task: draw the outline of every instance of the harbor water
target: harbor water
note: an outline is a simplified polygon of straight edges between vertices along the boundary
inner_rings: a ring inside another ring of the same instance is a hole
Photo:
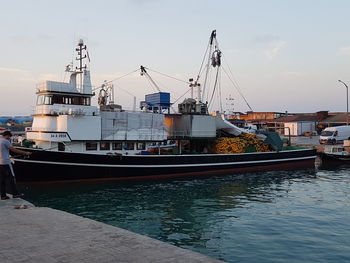
[[[20,185],[26,195],[26,199],[38,206],[48,206],[126,229],[229,262],[350,262],[350,167],[343,166],[335,169],[282,172],[262,172],[246,174],[217,176],[208,178],[129,182],[112,181],[47,184],[24,184]]]

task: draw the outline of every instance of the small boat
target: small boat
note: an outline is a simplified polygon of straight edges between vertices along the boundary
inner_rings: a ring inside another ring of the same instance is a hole
[[[192,96],[178,105],[178,112],[170,112],[173,106],[170,100],[170,93],[161,91],[149,74],[146,67],[141,66],[140,71],[159,92],[145,95],[145,101],[140,101],[140,111],[136,111],[135,102],[133,111],[124,110],[121,106],[114,103],[112,82],[106,82],[97,88],[92,88],[89,68],[86,62],[88,49],[82,40],[78,42],[78,65],[74,69],[70,64],[65,68],[70,75],[70,82],[45,81],[37,86],[37,100],[32,127],[26,130],[26,140],[20,148],[33,153],[27,158],[13,157],[17,181],[52,181],[92,179],[109,179],[118,180],[164,178],[179,176],[199,176],[209,174],[274,170],[289,170],[313,168],[317,152],[313,149],[299,149],[285,150],[280,146],[273,147],[275,140],[282,142],[278,135],[270,136],[267,132],[262,136],[265,141],[261,142],[255,134],[248,136],[265,147],[255,147],[249,143],[249,147],[238,145],[229,145],[227,153],[214,152],[215,144],[222,136],[236,137],[250,132],[236,126],[228,121],[221,114],[213,115],[208,113],[208,104],[221,93],[218,76],[220,76],[221,54],[216,41],[216,31],[212,31],[208,47],[209,53],[206,74],[211,65],[215,67],[216,75],[214,90],[204,89],[209,84],[205,84],[202,90],[198,80],[192,79],[188,82]],[[98,88],[98,107],[91,105],[91,100]],[[241,152],[232,153],[233,148],[241,149]],[[210,99],[206,103],[205,95]],[[197,93],[196,99],[194,93],[195,89]],[[237,141],[235,137],[230,141]],[[204,84],[208,79],[206,75]]]
[[[319,154],[323,165],[339,163],[344,163],[349,162],[350,164],[350,147],[348,146],[341,145],[337,145],[335,146],[331,146],[325,147],[325,150]]]

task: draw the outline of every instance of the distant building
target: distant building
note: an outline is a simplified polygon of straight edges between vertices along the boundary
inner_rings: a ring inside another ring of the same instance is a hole
[[[237,112],[235,112],[231,115],[233,119],[234,118],[243,119],[250,122],[264,122],[268,120],[272,120],[280,117],[284,115],[286,113],[276,112],[260,112],[248,111],[247,113]]]
[[[285,135],[298,136],[304,135],[306,133],[310,133],[312,134],[317,132],[317,125],[328,116],[328,111],[320,111],[315,113],[301,113],[293,114],[275,119],[276,120],[269,122],[274,124],[276,128],[279,128],[279,132],[285,134]]]
[[[327,114],[329,115],[323,121],[322,119],[322,123],[327,125],[328,126],[332,126],[347,125],[348,120],[347,117],[347,113],[341,112],[332,112]],[[350,120],[350,113],[349,115],[349,122]]]
[[[32,127],[33,117],[29,116],[0,116],[0,130],[9,130],[11,131],[19,134],[24,133],[26,127]]]
[[[274,121],[270,121],[267,126],[271,128],[273,126],[283,134],[288,135],[290,130],[290,136],[300,136],[306,133],[315,133],[320,134],[322,130],[327,127],[345,125],[347,124],[347,117],[346,113],[340,112],[336,112],[320,111],[315,113],[293,113],[283,117],[275,119]]]
[[[248,111],[247,113],[235,112],[227,118],[234,124],[238,120],[243,120],[248,123],[257,125],[259,128],[263,128],[273,130],[285,135],[298,136],[304,135],[306,133],[314,134],[315,133],[320,134],[323,129],[327,127],[345,125],[347,124],[347,114],[343,112],[336,112],[320,111],[313,113],[292,113],[284,112],[286,113],[276,112],[258,112]],[[349,122],[350,120],[350,113],[349,115]]]
[[[339,126],[343,125],[347,125],[348,121],[347,116],[347,114],[343,112],[331,112],[330,114],[329,112],[327,118],[323,119],[318,125],[318,130],[320,131],[326,128],[327,127]],[[350,113],[349,115],[349,122],[350,120]]]
[[[280,117],[285,115],[287,113],[275,112],[259,112],[249,111],[246,113],[238,112],[234,112],[233,114],[229,116],[229,119],[238,119],[246,121],[248,123],[255,125],[259,128],[269,128],[269,123]]]

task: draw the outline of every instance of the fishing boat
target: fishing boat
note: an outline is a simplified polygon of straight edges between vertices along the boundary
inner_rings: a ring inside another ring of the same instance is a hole
[[[209,174],[271,170],[282,170],[313,168],[316,154],[314,149],[294,149],[284,150],[269,132],[262,132],[255,136],[269,145],[269,151],[260,152],[255,149],[238,153],[215,153],[216,140],[220,137],[237,137],[250,132],[232,124],[221,114],[209,114],[208,106],[216,95],[221,92],[217,79],[220,74],[222,52],[218,48],[215,30],[210,36],[205,59],[209,62],[206,67],[202,66],[196,80],[191,79],[187,82],[192,96],[183,100],[175,111],[170,99],[170,93],[162,91],[150,75],[146,67],[140,66],[140,75],[147,77],[159,92],[144,95],[146,100],[140,102],[140,110],[136,111],[136,100],[132,111],[124,110],[122,106],[114,103],[114,89],[112,81],[108,81],[97,87],[93,87],[91,83],[87,45],[81,39],[77,46],[77,66],[69,65],[65,69],[70,75],[69,82],[46,81],[37,85],[37,98],[32,127],[26,131],[26,140],[20,148],[33,153],[28,157],[13,157],[16,176],[18,181],[52,181],[92,179],[107,179],[120,180],[162,178],[181,176],[200,176]],[[215,68],[215,84],[213,90],[209,90],[207,82],[209,67]],[[90,99],[98,95],[98,106],[93,106]],[[201,72],[205,73],[203,89],[199,81]],[[210,102],[204,99],[206,95]]]
[[[324,149],[324,151],[318,154],[321,160],[321,165],[326,167],[326,166],[330,165],[349,164],[350,162],[350,141],[345,139],[343,145],[331,145],[333,146],[327,145]]]

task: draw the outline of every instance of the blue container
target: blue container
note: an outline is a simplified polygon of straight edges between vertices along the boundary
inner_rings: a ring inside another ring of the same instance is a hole
[[[152,106],[165,105],[169,105],[170,107],[170,93],[166,92],[157,92],[159,93],[148,94],[145,96],[145,100],[148,105]]]

